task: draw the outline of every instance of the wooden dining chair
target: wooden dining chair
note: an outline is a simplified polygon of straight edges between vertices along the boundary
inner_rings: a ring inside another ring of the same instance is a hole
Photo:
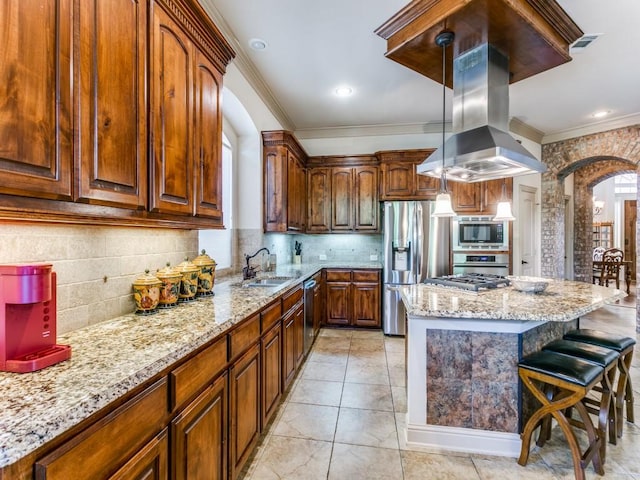
[[[615,280],[616,288],[620,289],[620,272],[624,258],[624,254],[623,251],[617,248],[612,248],[605,251],[603,255],[603,268],[602,275],[600,279],[600,284],[608,287],[610,280]]]
[[[594,265],[592,273],[592,284],[602,284],[602,281],[604,265]],[[592,261],[602,261],[604,253],[606,250],[606,248],[600,246],[593,249],[593,254]]]

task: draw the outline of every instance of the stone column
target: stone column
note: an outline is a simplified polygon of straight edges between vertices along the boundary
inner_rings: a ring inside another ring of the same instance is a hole
[[[556,173],[551,170],[542,174],[542,189],[541,196],[542,200],[541,219],[541,273],[543,277],[562,279],[564,278],[564,210],[564,191],[563,182],[559,180]]]

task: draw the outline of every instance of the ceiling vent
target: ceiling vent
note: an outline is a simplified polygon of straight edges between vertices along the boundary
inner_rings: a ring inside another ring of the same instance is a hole
[[[586,48],[599,38],[603,34],[586,34],[581,37],[574,42],[570,47],[570,53],[579,53],[583,52]]]

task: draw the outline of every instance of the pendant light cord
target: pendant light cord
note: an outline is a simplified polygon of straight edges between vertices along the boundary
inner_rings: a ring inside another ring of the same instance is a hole
[[[446,50],[446,43],[442,43],[442,64],[443,74],[442,79],[443,83],[442,98],[442,163],[441,186],[441,190],[443,193],[447,191],[447,187],[445,167],[445,122],[446,104],[445,100],[446,92],[446,58],[445,54]]]

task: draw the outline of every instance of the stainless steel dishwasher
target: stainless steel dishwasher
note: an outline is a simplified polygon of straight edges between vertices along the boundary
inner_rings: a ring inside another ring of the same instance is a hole
[[[306,356],[313,343],[315,333],[314,330],[314,290],[316,285],[316,281],[312,279],[303,282],[304,308],[304,353]]]

